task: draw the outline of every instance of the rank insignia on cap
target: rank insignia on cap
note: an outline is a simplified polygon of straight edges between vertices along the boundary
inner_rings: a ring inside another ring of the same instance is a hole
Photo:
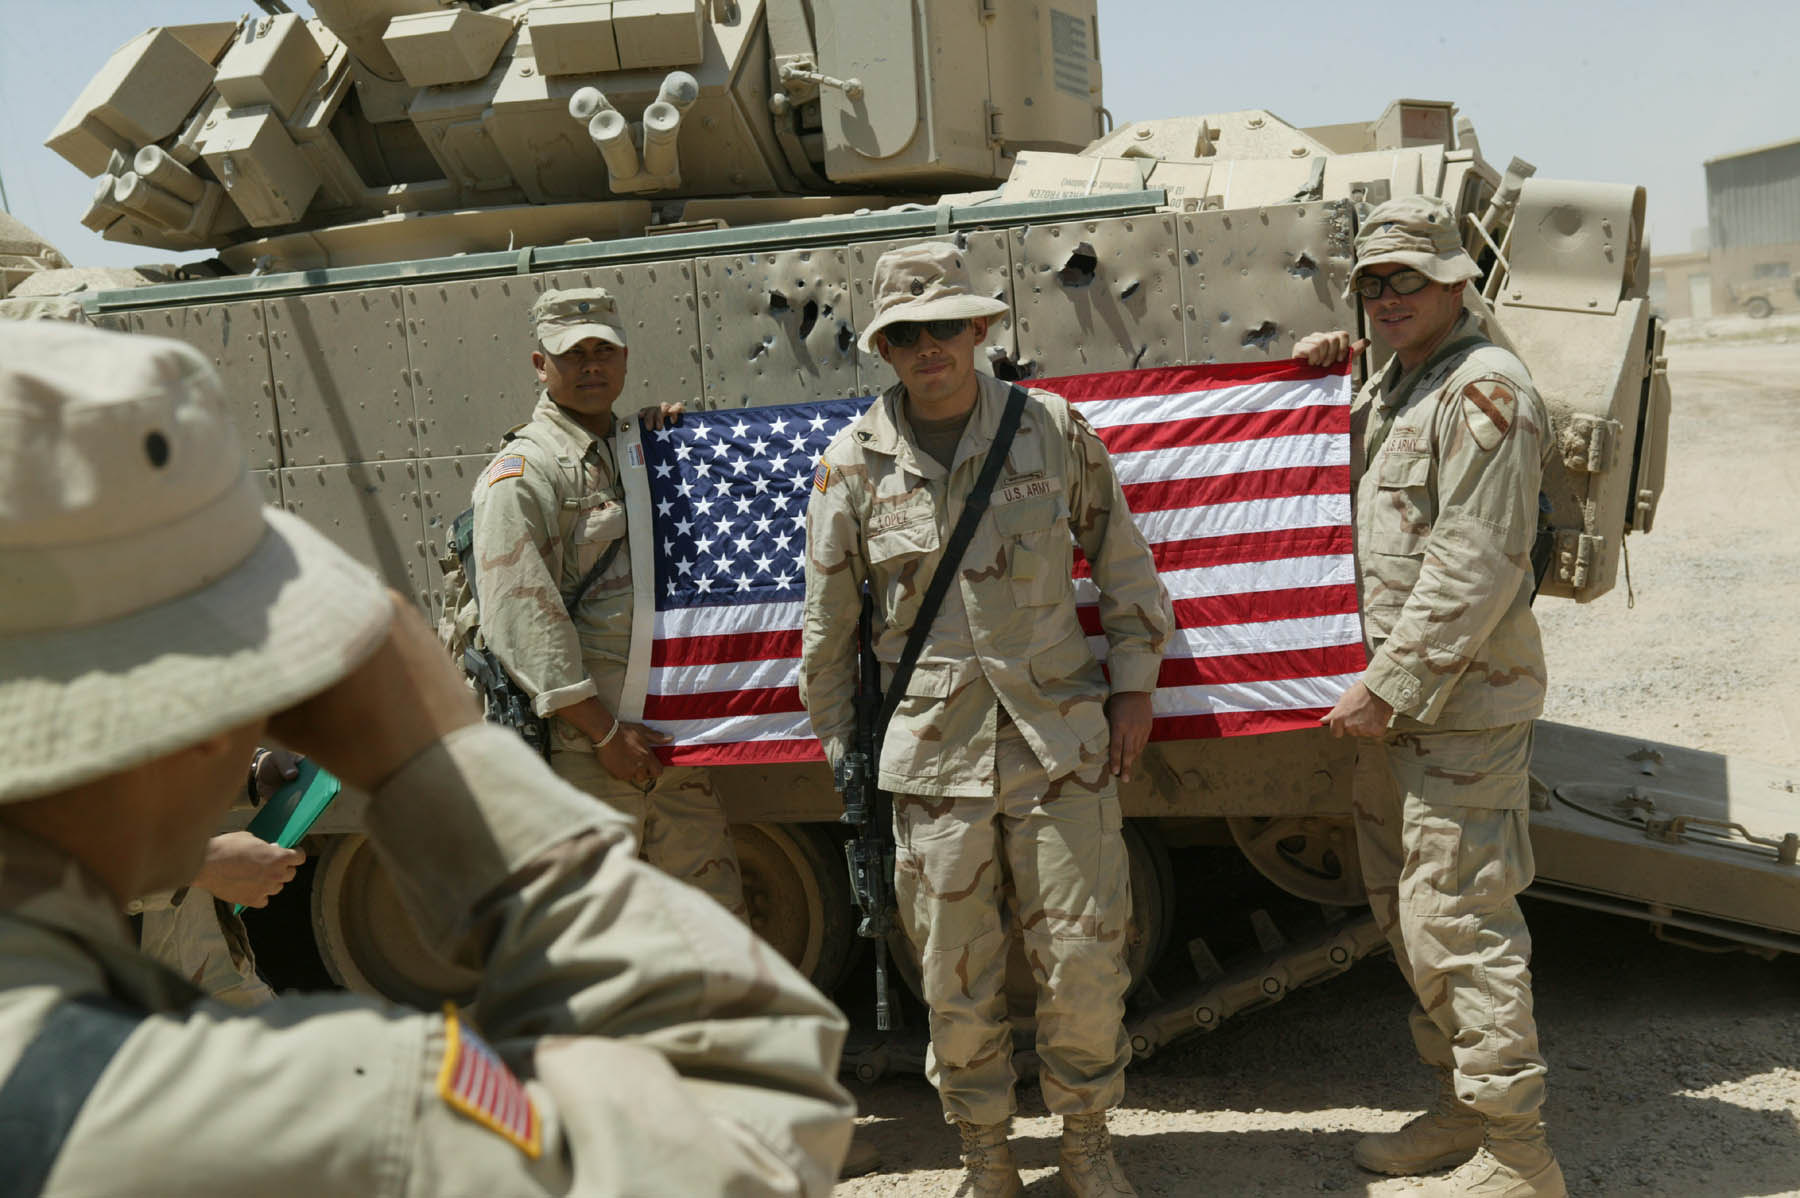
[[[491,486],[503,479],[522,476],[524,472],[524,459],[518,455],[506,455],[495,460],[488,469],[486,479],[487,485]]]
[[[830,471],[829,465],[825,463],[820,463],[815,470],[814,485],[821,494],[827,490]]]
[[[531,1158],[536,1160],[542,1152],[540,1118],[526,1089],[488,1045],[470,1029],[461,1024],[455,1004],[445,1004],[445,1056],[437,1081],[438,1094],[453,1108],[506,1139]]]
[[[910,288],[911,294],[916,296],[924,294],[925,289],[925,284],[923,280],[919,279],[914,279],[911,283]]]
[[[590,303],[587,301],[579,301],[577,304],[577,309],[579,312],[586,313],[590,308]]]

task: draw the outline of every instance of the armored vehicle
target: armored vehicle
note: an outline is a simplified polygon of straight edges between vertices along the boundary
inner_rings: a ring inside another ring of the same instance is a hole
[[[1528,364],[1555,414],[1557,451],[1543,490],[1553,547],[1542,597],[1585,603],[1613,587],[1625,535],[1652,528],[1662,485],[1669,406],[1660,328],[1649,310],[1641,188],[1541,179],[1520,159],[1498,168],[1450,102],[1399,99],[1371,120],[1300,129],[1261,109],[1116,124],[1102,104],[1096,0],[933,0],[877,5],[844,0],[315,0],[312,20],[267,0],[259,16],[150,30],[122,48],[74,102],[47,144],[96,180],[85,223],[108,238],[166,250],[213,249],[216,277],[97,292],[82,301],[92,322],[183,339],[204,350],[227,379],[252,467],[269,500],[309,520],[435,614],[447,528],[503,434],[533,403],[526,308],[546,287],[605,285],[629,317],[634,371],[625,404],[673,399],[703,409],[871,394],[892,380],[883,362],[856,350],[874,258],[908,240],[955,238],[983,287],[1012,304],[991,335],[985,368],[1009,378],[1284,358],[1306,332],[1360,324],[1343,292],[1359,215],[1388,196],[1424,192],[1448,199],[1486,276],[1467,302]],[[1308,731],[1155,744],[1124,796],[1135,903],[1133,970],[1164,979],[1137,994],[1131,1028],[1140,1054],[1347,967],[1382,941],[1365,914],[1349,825],[1350,747]],[[1776,802],[1792,784],[1718,757],[1545,724],[1537,737],[1539,894],[1648,918],[1663,928],[1786,951],[1800,945],[1800,872]],[[758,928],[829,991],[844,979],[856,948],[831,779],[822,765],[719,768]],[[420,1002],[470,980],[421,948],[346,800],[316,829],[310,895],[317,949],[344,985]],[[1229,844],[1288,893],[1333,913],[1295,928],[1257,917],[1255,948],[1223,962],[1199,939],[1175,949],[1170,847]]]

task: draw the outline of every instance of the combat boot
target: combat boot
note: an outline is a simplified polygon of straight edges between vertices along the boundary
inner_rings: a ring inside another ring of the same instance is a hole
[[[1064,1116],[1059,1155],[1059,1171],[1065,1190],[1075,1198],[1135,1198],[1136,1193],[1113,1154],[1105,1111]]]
[[[958,1119],[955,1122],[962,1141],[961,1157],[966,1170],[953,1194],[954,1198],[1018,1198],[1023,1192],[1022,1182],[1008,1141],[1009,1121],[987,1125],[977,1124]]]
[[[1439,1070],[1437,1094],[1432,1108],[1397,1131],[1363,1136],[1353,1148],[1353,1159],[1362,1168],[1383,1174],[1411,1176],[1461,1164],[1472,1157],[1483,1144],[1483,1121],[1481,1116],[1457,1100],[1451,1070]]]
[[[1444,1180],[1442,1188],[1436,1191],[1442,1198],[1567,1198],[1567,1190],[1561,1170],[1551,1151],[1542,1124],[1533,1116],[1488,1121],[1484,1143],[1474,1157]]]

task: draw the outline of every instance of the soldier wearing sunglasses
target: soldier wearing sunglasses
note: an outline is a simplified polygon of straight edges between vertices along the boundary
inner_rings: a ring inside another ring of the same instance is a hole
[[[1116,785],[1129,779],[1151,729],[1151,694],[1173,618],[1147,545],[1131,518],[1103,443],[1064,399],[1040,390],[1020,391],[975,370],[975,352],[1006,303],[974,292],[961,249],[936,242],[885,253],[873,272],[877,313],[861,340],[894,368],[899,380],[826,448],[809,508],[801,687],[816,731],[836,767],[854,733],[859,614],[866,585],[883,687],[900,691],[879,752],[878,785],[894,795],[895,893],[902,923],[921,956],[923,991],[931,1009],[927,1073],[962,1138],[961,1196],[1007,1198],[1022,1191],[1007,1135],[1016,1104],[1005,988],[1009,907],[1035,978],[1039,1079],[1046,1106],[1063,1119],[1059,1167],[1076,1198],[1133,1194],[1111,1150],[1106,1112],[1121,1100],[1130,1048],[1122,1026],[1129,882]],[[1108,650],[1109,683],[1076,616],[1072,547],[1078,543],[1091,566]],[[905,683],[891,682],[915,623],[927,630]],[[943,569],[951,582],[934,617],[921,611],[930,582]],[[958,561],[953,531],[969,509],[980,513]],[[996,445],[994,482],[983,490],[982,474]],[[1017,401],[1019,417],[1009,445],[1006,412]]]
[[[1489,341],[1463,303],[1465,287],[1480,273],[1462,246],[1455,214],[1439,199],[1408,197],[1376,207],[1358,235],[1351,283],[1374,335],[1395,351],[1391,362],[1364,386],[1355,409],[1351,447],[1358,570],[1370,665],[1323,720],[1335,734],[1360,737],[1354,799],[1359,848],[1369,899],[1417,1001],[1411,1022],[1419,1057],[1439,1076],[1434,1106],[1397,1131],[1365,1136],[1353,1150],[1357,1163],[1372,1171],[1409,1176],[1459,1164],[1444,1193],[1502,1198],[1563,1197],[1567,1191],[1539,1118],[1546,1069],[1532,1012],[1529,933],[1514,897],[1533,880],[1528,791],[1532,720],[1541,712],[1547,670],[1530,604],[1534,583],[1528,557],[1536,531],[1541,473],[1553,444],[1545,408],[1518,358]],[[1294,355],[1325,366],[1367,346],[1340,331],[1308,336]]]

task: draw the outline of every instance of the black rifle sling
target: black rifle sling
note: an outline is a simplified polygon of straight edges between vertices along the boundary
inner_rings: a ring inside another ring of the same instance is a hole
[[[37,1198],[58,1159],[69,1130],[98,1080],[122,1044],[143,1021],[145,1013],[103,995],[81,995],[55,1005],[0,1087],[0,1162],[0,1198]]]
[[[932,624],[979,521],[989,505],[990,496],[1019,425],[1027,393],[1015,384],[1011,389],[994,440],[949,541],[934,572],[884,697],[876,727],[876,740],[878,746],[909,681]]]

